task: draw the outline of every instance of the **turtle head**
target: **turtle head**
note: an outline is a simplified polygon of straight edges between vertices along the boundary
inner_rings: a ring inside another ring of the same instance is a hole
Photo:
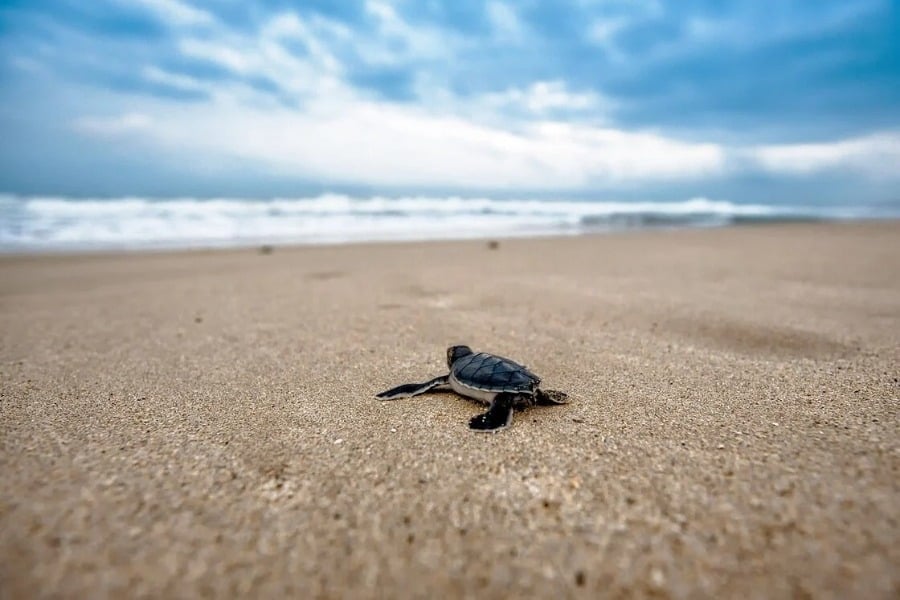
[[[468,346],[462,345],[455,346],[452,346],[447,349],[447,357],[448,367],[452,367],[453,363],[460,358],[472,354],[472,350]]]

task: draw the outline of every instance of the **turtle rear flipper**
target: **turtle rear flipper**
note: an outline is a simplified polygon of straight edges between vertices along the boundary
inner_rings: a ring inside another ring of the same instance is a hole
[[[495,432],[505,428],[511,423],[516,395],[509,393],[498,393],[494,399],[488,411],[475,417],[470,420],[469,427],[473,430],[481,432]]]
[[[404,384],[380,393],[375,396],[383,400],[390,400],[411,397],[431,391],[435,390],[449,389],[448,376],[444,375],[423,383]]]
[[[556,390],[537,390],[536,395],[536,403],[542,405],[559,405],[568,403],[568,395],[564,392]]]

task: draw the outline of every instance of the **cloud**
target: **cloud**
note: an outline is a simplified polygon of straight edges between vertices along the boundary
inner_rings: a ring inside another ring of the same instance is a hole
[[[808,175],[840,169],[853,170],[871,177],[900,179],[900,133],[886,133],[826,143],[774,145],[762,146],[750,150],[748,155],[767,171],[778,173]]]
[[[182,40],[179,44],[180,51],[185,56],[211,62],[237,74],[248,74],[252,67],[252,61],[245,54],[222,42],[190,38]]]
[[[440,109],[412,103],[385,102],[353,87],[347,80],[346,68],[331,49],[333,30],[325,23],[286,12],[264,21],[250,34],[232,31],[211,41],[188,34],[178,40],[177,48],[183,56],[217,65],[237,78],[201,83],[198,79],[150,65],[141,70],[147,80],[186,91],[208,90],[208,101],[189,105],[172,100],[143,104],[146,114],[104,118],[84,117],[76,121],[76,130],[91,136],[140,133],[142,140],[172,152],[201,156],[224,165],[240,158],[272,173],[321,180],[370,185],[513,189],[526,187],[576,189],[596,183],[688,178],[721,171],[725,164],[723,151],[714,144],[682,142],[656,133],[623,131],[585,123],[573,124],[558,119],[558,112],[594,110],[602,101],[595,93],[571,91],[563,81],[536,81],[523,88],[492,95],[462,97],[445,90]],[[393,35],[406,36],[410,31],[399,15],[387,4],[369,2],[368,8]],[[244,84],[252,76],[274,82],[283,92],[301,101],[298,106],[272,103],[268,93]],[[289,51],[289,44],[299,39],[309,51],[302,55]]]
[[[590,26],[588,30],[588,39],[595,43],[605,46],[610,46],[616,34],[627,26],[628,20],[621,17],[615,17],[613,18],[603,18],[595,20]]]
[[[112,116],[86,116],[76,119],[72,124],[75,130],[89,135],[106,137],[150,131],[153,121],[149,116],[139,113],[127,113],[122,115]]]
[[[237,159],[274,174],[345,183],[390,186],[517,189],[530,188],[578,189],[594,183],[676,180],[719,172],[725,167],[725,156],[717,145],[685,143],[648,133],[634,133],[547,121],[523,124],[517,131],[472,122],[461,117],[435,114],[417,108],[350,97],[339,103],[328,97],[311,99],[303,112],[283,107],[261,107],[240,94],[219,94],[211,104],[174,107],[161,104],[151,118],[80,119],[79,130],[92,135],[140,131],[142,139],[169,151],[200,156],[227,166]]]
[[[159,84],[185,92],[200,92],[208,90],[209,86],[198,79],[183,74],[171,73],[155,66],[146,66],[141,72],[144,78],[151,83]]]
[[[276,16],[262,24],[258,30],[249,34],[232,32],[211,40],[189,37],[180,39],[177,47],[182,56],[204,63],[208,63],[225,70],[231,76],[223,81],[207,81],[208,93],[230,96],[240,93],[255,103],[268,105],[285,100],[295,103],[307,101],[311,95],[320,97],[329,96],[336,101],[350,93],[341,62],[328,50],[329,44],[322,27],[300,19],[294,14],[287,13]],[[298,40],[302,41],[305,50],[303,54],[290,50],[290,45]],[[266,92],[256,93],[245,88],[259,87],[261,81]],[[271,90],[278,92],[278,97],[272,98]]]
[[[816,8],[738,0],[726,8],[709,1],[664,5],[656,0],[563,0],[553,5],[496,0],[427,3],[363,0],[353,3],[310,2],[286,10],[283,2],[244,3],[191,0],[98,0],[92,9],[74,10],[65,2],[52,11],[27,4],[0,14],[0,49],[7,49],[0,100],[16,102],[22,139],[28,139],[26,125],[56,119],[72,126],[53,143],[79,148],[87,136],[97,148],[130,144],[133,156],[164,157],[177,164],[202,164],[232,174],[237,163],[251,171],[288,178],[376,186],[572,190],[639,188],[665,190],[759,175],[796,179],[838,172],[849,181],[891,178],[900,127],[896,36],[889,31],[886,0],[862,0],[854,4],[825,0]],[[21,101],[38,93],[41,104]]]
[[[393,6],[380,0],[367,0],[365,4],[366,11],[373,20],[375,27],[371,34],[363,33],[361,41],[361,60],[367,63],[397,65],[446,57],[454,48],[453,36],[441,29],[420,24],[414,26],[401,16]]]
[[[566,83],[561,81],[539,81],[533,83],[525,89],[511,89],[501,93],[487,94],[482,98],[490,106],[520,108],[536,114],[541,114],[556,110],[563,110],[582,111],[600,107],[602,101],[598,95],[592,92],[582,92],[578,93],[570,91]]]
[[[513,8],[508,4],[497,1],[492,1],[487,3],[487,14],[496,36],[504,40],[519,40],[524,34],[524,27]]]
[[[184,26],[207,25],[213,23],[215,20],[210,13],[179,0],[131,0],[131,4],[135,4],[157,16],[167,23],[174,26]]]

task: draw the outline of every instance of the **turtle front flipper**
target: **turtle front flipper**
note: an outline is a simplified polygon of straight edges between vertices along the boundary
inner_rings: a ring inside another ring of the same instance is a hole
[[[410,397],[425,393],[434,390],[449,389],[448,375],[444,375],[423,383],[404,384],[380,393],[375,396],[383,400],[390,400]]]
[[[470,429],[481,432],[495,432],[505,428],[511,423],[513,414],[515,394],[503,392],[496,395],[488,411],[472,418],[469,423]]]
[[[537,390],[536,395],[536,403],[540,405],[559,405],[568,403],[568,395],[564,392],[556,390]]]

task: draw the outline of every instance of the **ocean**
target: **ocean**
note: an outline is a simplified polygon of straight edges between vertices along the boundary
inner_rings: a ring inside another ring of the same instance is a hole
[[[9,253],[233,247],[259,245],[342,243],[372,241],[489,238],[597,233],[649,228],[714,227],[761,222],[900,218],[900,206],[865,206],[746,204],[700,198],[669,202],[654,202],[527,199],[517,200],[478,198],[412,196],[406,197],[352,197],[335,193],[309,197],[259,199],[215,198],[73,198],[0,194],[0,251]]]

